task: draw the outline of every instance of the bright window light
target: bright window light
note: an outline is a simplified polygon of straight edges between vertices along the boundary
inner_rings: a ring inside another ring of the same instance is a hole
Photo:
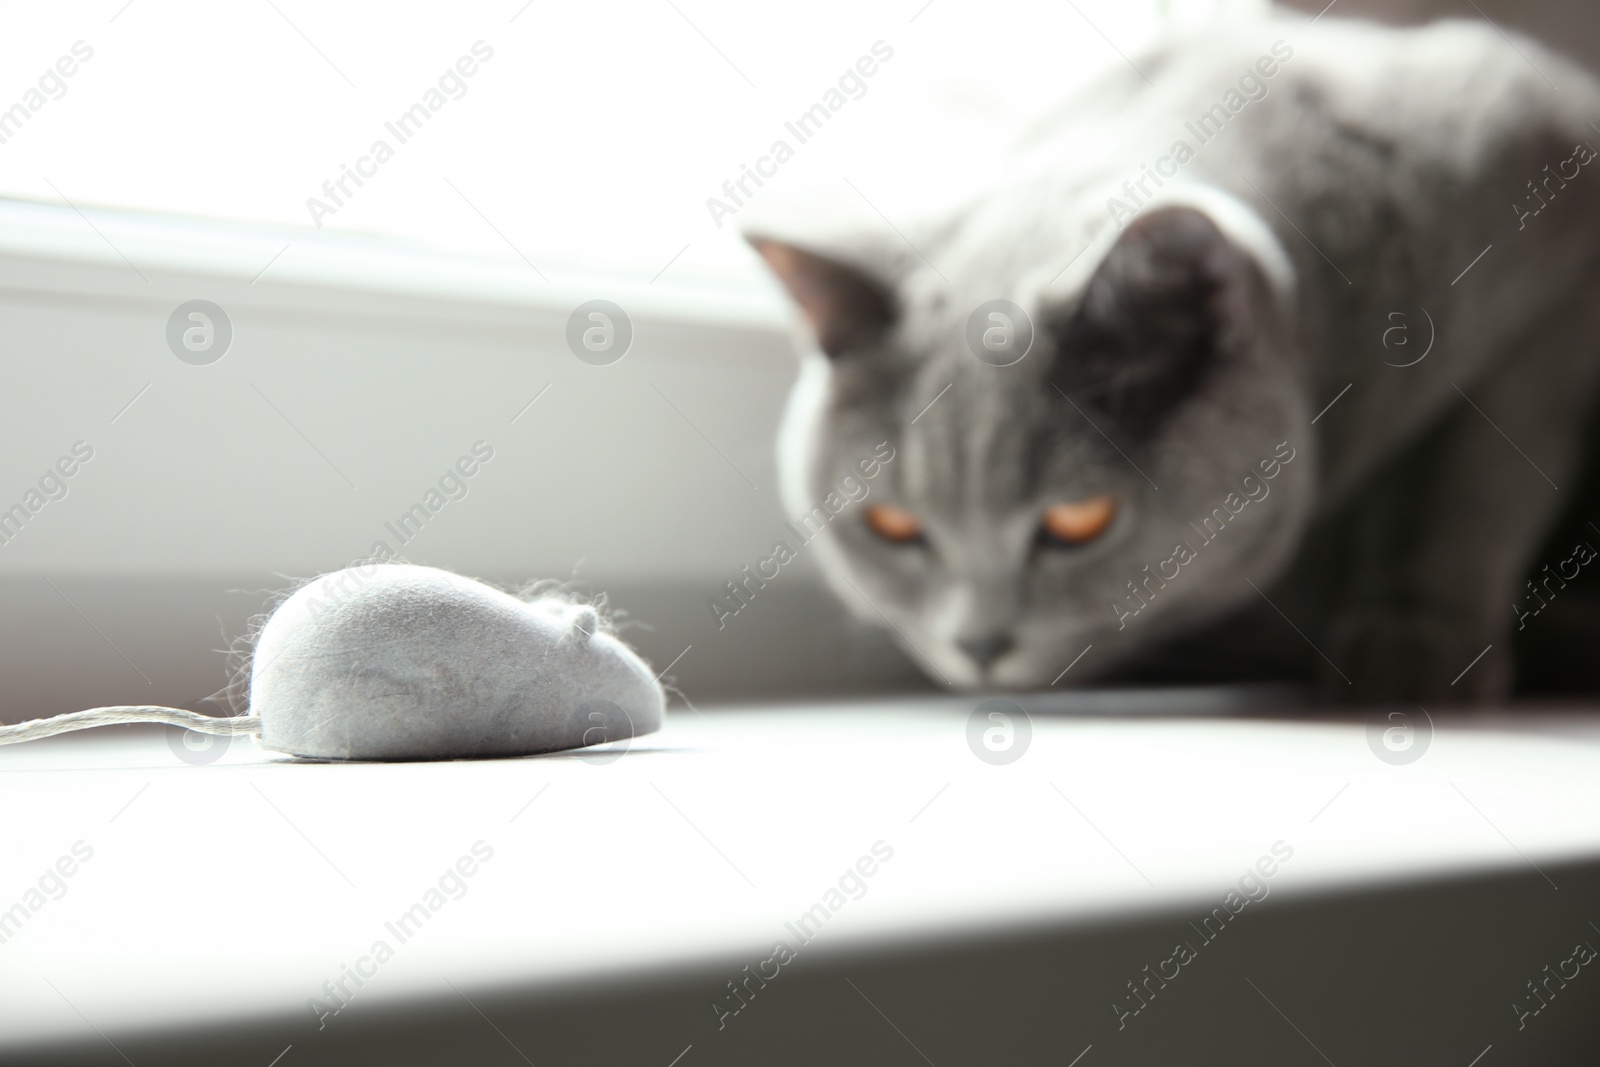
[[[302,0],[249,0],[227,5],[181,0],[107,0],[91,5],[20,5],[0,13],[0,195],[83,209],[118,208],[395,238],[460,253],[524,262],[545,275],[578,269],[651,277],[669,268],[680,280],[742,262],[735,225],[707,202],[784,142],[793,155],[773,164],[757,196],[780,196],[814,186],[854,197],[844,178],[886,209],[982,171],[1016,126],[1067,90],[1151,41],[1161,30],[1264,6],[1264,0],[1079,0],[1075,6],[1011,0],[916,0],[871,5],[849,0],[761,6],[727,0],[630,0],[589,6],[548,2],[315,4]],[[842,100],[816,130],[798,122],[814,105]]]

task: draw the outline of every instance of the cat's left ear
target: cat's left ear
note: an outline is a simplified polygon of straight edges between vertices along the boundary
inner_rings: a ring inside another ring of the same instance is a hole
[[[1132,432],[1145,433],[1193,393],[1214,364],[1255,335],[1265,310],[1266,279],[1252,257],[1237,247],[1205,212],[1185,205],[1150,210],[1127,226],[1094,273],[1077,302],[1050,329],[1057,339],[1058,360],[1052,377],[1068,396],[1101,410]]]
[[[888,331],[896,315],[891,289],[859,270],[830,258],[778,241],[751,235],[750,243],[776,274],[809,322],[824,353],[834,358],[877,341]]]

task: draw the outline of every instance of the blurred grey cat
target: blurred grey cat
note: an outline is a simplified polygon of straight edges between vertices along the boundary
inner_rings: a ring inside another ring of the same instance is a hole
[[[1228,619],[1253,618],[1224,649],[1235,656],[1297,654],[1340,700],[1492,700],[1507,693],[1513,676],[1510,638],[1528,567],[1586,461],[1585,429],[1600,377],[1600,167],[1589,166],[1600,138],[1600,87],[1581,70],[1528,40],[1508,41],[1482,20],[1407,30],[1277,18],[1158,47],[1109,75],[1040,128],[996,187],[929,224],[896,232],[878,222],[836,233],[803,216],[748,227],[746,233],[794,298],[813,337],[781,431],[787,507],[801,513],[885,439],[899,451],[868,501],[818,543],[829,584],[864,618],[889,622],[926,672],[957,687],[1045,687],[1092,645],[1070,678],[1077,683]]]

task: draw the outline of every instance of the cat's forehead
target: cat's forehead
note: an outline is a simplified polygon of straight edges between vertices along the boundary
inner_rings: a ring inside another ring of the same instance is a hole
[[[901,454],[895,480],[907,498],[921,508],[959,518],[976,508],[989,510],[999,520],[1016,510],[1030,511],[1039,499],[1101,488],[1105,482],[1105,457],[1081,432],[1088,428],[1072,421],[1070,407],[1035,370],[1024,372],[1020,366],[999,368],[982,365],[969,357],[928,361],[910,373],[892,398],[884,397],[881,412]]]
[[[1086,289],[1090,273],[1078,268],[1097,258],[1095,249],[1080,249],[1078,256],[1056,256],[1037,248],[1009,250],[1001,248],[959,261],[959,265],[926,266],[905,276],[897,288],[899,342],[930,356],[940,352],[981,366],[1008,365],[1023,366],[1047,341],[1050,324],[1070,313]],[[1019,358],[984,348],[984,331],[997,326],[1025,341],[1025,349]],[[1025,372],[1013,377],[1029,377]]]
[[[985,396],[1019,399],[1045,386],[1049,367],[1058,347],[1054,328],[1078,300],[1075,294],[1041,293],[1039,285],[987,275],[958,284],[937,279],[932,284],[921,280],[906,287],[897,321],[889,336],[890,357],[900,363],[902,376],[924,387],[939,378],[937,389],[956,382],[964,392],[982,392]]]

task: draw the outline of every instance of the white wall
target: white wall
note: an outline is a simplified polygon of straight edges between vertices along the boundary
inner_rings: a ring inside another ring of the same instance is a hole
[[[879,635],[846,627],[805,560],[719,633],[706,601],[772,542],[783,519],[775,489],[774,428],[796,366],[783,305],[761,276],[717,293],[633,284],[542,284],[502,265],[416,253],[370,241],[330,237],[251,282],[280,244],[273,230],[164,222],[97,212],[94,230],[70,210],[0,204],[0,509],[19,501],[81,439],[95,454],[0,549],[0,672],[7,680],[0,713],[12,720],[97,702],[193,702],[226,682],[220,649],[279,588],[366,555],[380,539],[410,559],[508,582],[574,575],[649,626],[629,634],[662,667],[687,645],[696,645],[674,671],[691,698],[921,682]],[[569,310],[598,294],[622,304],[634,322],[635,342],[620,363],[598,367],[578,360],[564,341]],[[172,309],[196,297],[221,305],[234,327],[230,350],[216,363],[196,367],[174,356],[164,334]],[[403,547],[390,527],[481,440],[494,455]]]

